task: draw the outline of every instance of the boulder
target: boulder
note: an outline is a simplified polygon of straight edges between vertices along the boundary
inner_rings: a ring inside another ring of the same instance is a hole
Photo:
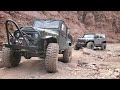
[[[93,50],[85,48],[83,48],[83,54],[89,55],[94,52]]]

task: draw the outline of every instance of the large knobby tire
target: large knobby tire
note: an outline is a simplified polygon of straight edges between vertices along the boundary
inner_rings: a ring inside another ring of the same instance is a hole
[[[102,43],[101,48],[101,50],[105,50],[106,48],[106,43]]]
[[[94,43],[92,42],[88,42],[87,44],[87,48],[90,49],[94,49]]]
[[[47,47],[46,55],[45,59],[45,63],[46,71],[50,73],[54,73],[57,72],[58,58],[59,51],[59,47],[57,43],[49,43]]]
[[[4,66],[10,68],[11,67],[15,67],[19,65],[17,64],[19,64],[21,59],[21,55],[13,50],[13,49],[8,48],[4,47],[2,51],[2,59]]]
[[[77,43],[75,43],[74,46],[74,50],[79,50],[79,47],[77,47]]]
[[[71,45],[68,49],[64,50],[63,55],[63,60],[61,60],[65,63],[67,63],[71,61],[72,59],[72,48]]]

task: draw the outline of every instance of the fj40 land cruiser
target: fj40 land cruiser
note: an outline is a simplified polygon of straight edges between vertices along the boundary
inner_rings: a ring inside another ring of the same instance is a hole
[[[48,19],[44,20],[36,20],[34,21],[33,26],[27,27],[20,27],[12,20],[7,20],[5,24],[6,26],[7,41],[8,41],[6,45],[5,43],[2,52],[2,60],[4,64],[5,67],[9,67],[8,68],[17,66],[20,62],[21,58],[21,56],[23,56],[27,59],[29,59],[32,57],[37,57],[44,58],[45,62],[45,67],[47,72],[53,73],[57,71],[58,58],[58,54],[63,54],[63,62],[68,63],[72,58],[72,48],[71,50],[72,42],[72,37],[70,34],[67,26],[63,20],[51,20]],[[9,27],[11,25],[17,28],[12,30]]]

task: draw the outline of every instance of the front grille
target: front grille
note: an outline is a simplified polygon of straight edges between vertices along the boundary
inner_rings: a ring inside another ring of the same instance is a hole
[[[80,40],[79,38],[78,42],[83,43],[85,43],[85,40]]]
[[[25,33],[26,33],[29,37],[28,37],[26,37],[30,40],[32,39],[28,38],[31,37],[31,38],[36,39],[38,38],[39,34],[40,33],[31,27],[25,27],[21,28],[21,31],[25,32],[22,34],[26,36]]]
[[[39,35],[37,31],[32,32],[28,31],[24,31],[26,34],[32,38],[37,39]]]

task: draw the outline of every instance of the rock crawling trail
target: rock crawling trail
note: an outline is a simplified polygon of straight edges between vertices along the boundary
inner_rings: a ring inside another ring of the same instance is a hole
[[[71,62],[69,63],[64,63],[60,61],[62,59],[62,55],[59,55],[58,72],[56,73],[48,73],[45,71],[44,60],[40,60],[39,58],[31,58],[31,60],[29,60],[22,58],[21,62],[18,67],[10,68],[0,68],[0,79],[119,79],[120,77],[120,44],[109,44],[108,43],[107,48],[105,51],[97,50],[90,50],[83,48],[85,49],[76,50],[76,52],[73,48],[73,58]]]

